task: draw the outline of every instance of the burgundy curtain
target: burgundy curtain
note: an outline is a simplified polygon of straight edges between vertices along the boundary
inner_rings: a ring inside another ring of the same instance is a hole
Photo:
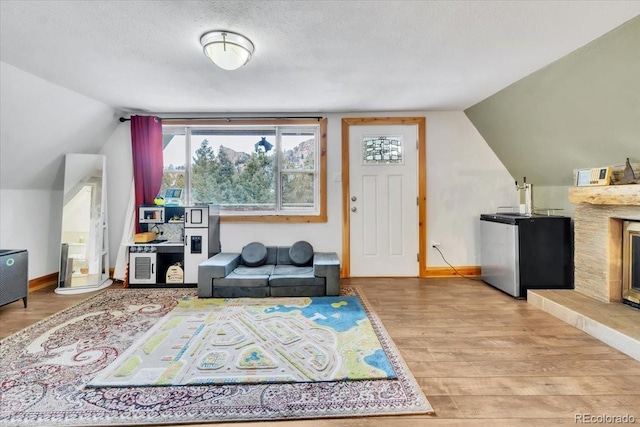
[[[131,132],[136,211],[135,212],[135,218],[136,232],[140,231],[138,219],[139,210],[138,206],[142,204],[153,204],[162,184],[163,170],[163,141],[161,119],[151,116],[131,116]]]

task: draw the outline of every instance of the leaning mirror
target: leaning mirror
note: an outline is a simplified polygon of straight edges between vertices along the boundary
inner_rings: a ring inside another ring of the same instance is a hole
[[[106,199],[106,159],[104,155],[79,154],[66,154],[65,158],[60,266],[59,279],[56,293],[78,293],[94,291],[109,286],[112,282],[109,278],[109,265]]]

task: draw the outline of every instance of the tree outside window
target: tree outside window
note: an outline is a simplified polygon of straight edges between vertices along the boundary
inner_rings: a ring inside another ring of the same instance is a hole
[[[320,158],[322,141],[319,125],[254,127],[228,126],[165,126],[165,166],[162,192],[167,188],[185,188],[185,204],[202,204],[215,203],[220,205],[222,215],[238,219],[245,216],[298,217],[311,216],[326,220],[322,213],[326,210],[319,204],[324,198],[320,196],[322,168],[317,167],[326,160]],[[190,162],[184,161],[188,152]]]

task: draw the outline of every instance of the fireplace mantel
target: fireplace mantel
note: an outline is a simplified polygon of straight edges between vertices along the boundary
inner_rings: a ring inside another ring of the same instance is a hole
[[[569,200],[575,205],[574,220],[574,285],[577,292],[590,296],[604,302],[622,302],[622,234],[623,220],[640,220],[640,185],[619,185],[584,187],[573,187],[569,189]]]
[[[586,203],[594,205],[617,205],[640,206],[640,185],[612,185],[608,186],[576,187],[569,188],[569,201],[574,204]]]

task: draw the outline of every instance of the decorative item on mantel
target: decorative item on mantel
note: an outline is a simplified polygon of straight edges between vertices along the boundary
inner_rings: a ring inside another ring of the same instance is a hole
[[[640,162],[632,162],[627,157],[625,166],[621,165],[589,170],[574,170],[574,182],[577,184],[569,189],[569,201],[574,204],[586,203],[596,205],[615,205],[640,206],[640,187],[633,184],[640,184]],[[605,169],[609,172],[605,173],[608,175],[607,184],[599,183],[597,180]],[[595,172],[596,181],[590,180],[588,172]],[[580,172],[588,176],[581,179]]]
[[[640,184],[640,162],[635,161],[633,162],[627,157],[625,165],[608,166],[588,169],[575,169],[573,179],[574,186],[579,187],[601,187]]]
[[[617,184],[623,185],[634,184],[640,184],[640,177],[636,177],[636,175],[630,162],[629,158],[627,158],[625,167],[623,172],[623,176]]]

